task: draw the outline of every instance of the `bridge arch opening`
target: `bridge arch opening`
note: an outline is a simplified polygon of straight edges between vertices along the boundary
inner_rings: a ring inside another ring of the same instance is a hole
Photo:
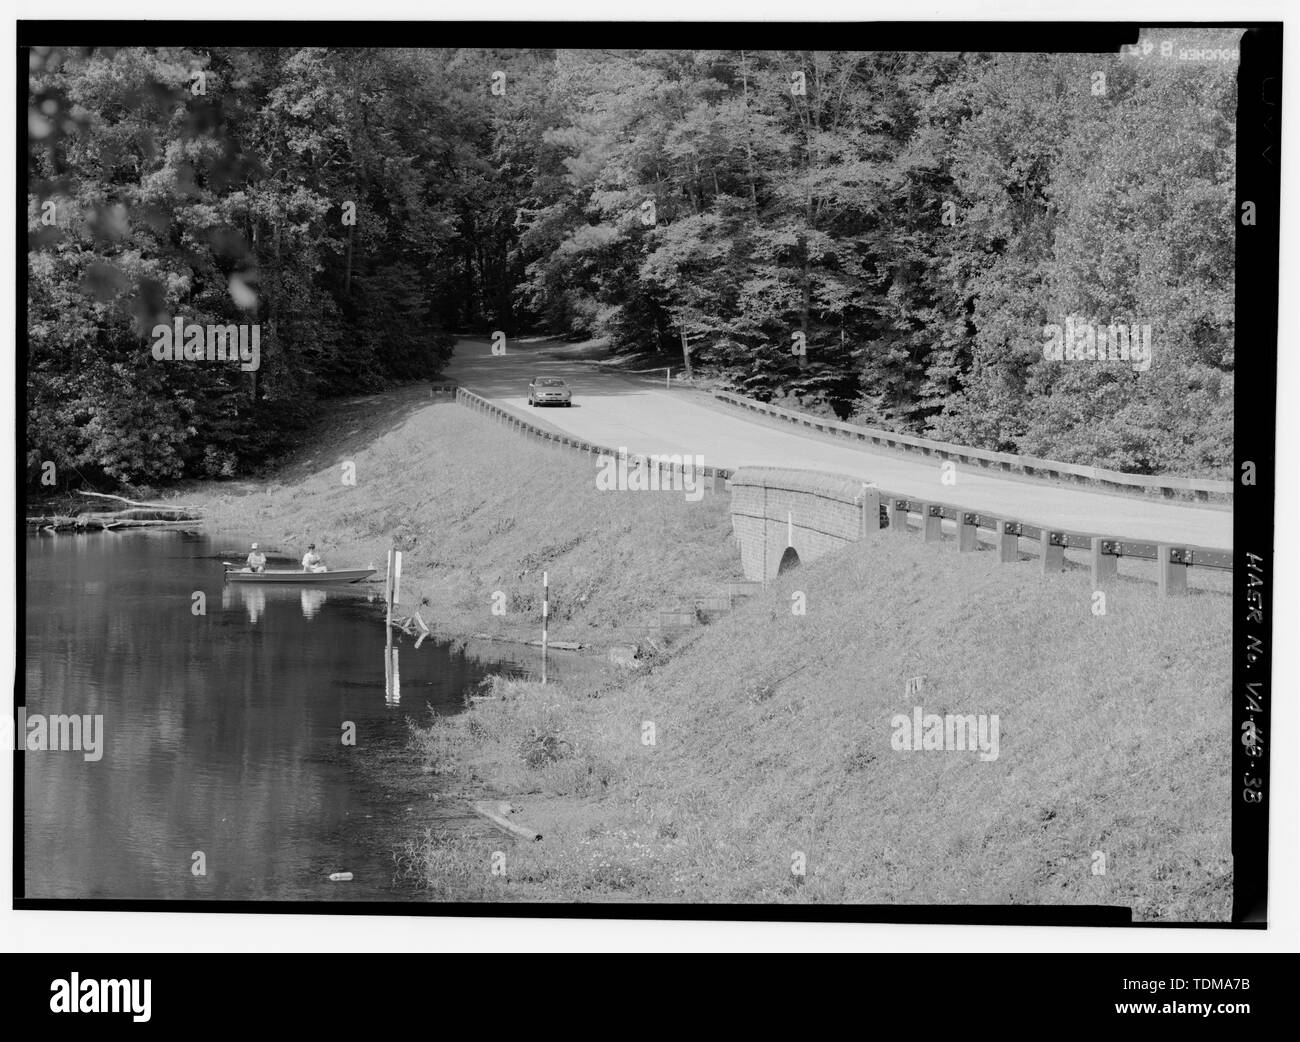
[[[797,552],[793,546],[789,546],[785,550],[780,560],[777,571],[777,575],[779,576],[798,567],[800,563],[800,558]]]

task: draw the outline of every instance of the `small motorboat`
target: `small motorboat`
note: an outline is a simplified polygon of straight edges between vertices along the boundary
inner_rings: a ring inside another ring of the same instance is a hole
[[[266,569],[256,572],[246,568],[236,568],[226,567],[225,576],[226,582],[257,583],[317,584],[328,583],[356,583],[364,580],[375,574],[376,568],[362,568],[314,571],[306,571],[299,569]]]

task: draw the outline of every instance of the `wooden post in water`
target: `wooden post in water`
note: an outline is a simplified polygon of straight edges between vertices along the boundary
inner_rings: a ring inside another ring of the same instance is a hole
[[[543,602],[542,647],[543,654],[542,673],[542,682],[544,686],[547,682],[548,631],[549,599],[549,581],[548,572],[544,571],[543,580],[544,585]]]
[[[391,547],[386,556],[385,600],[386,610],[386,628],[391,629],[392,615],[392,584],[393,562],[393,551]]]
[[[386,606],[386,625],[391,630],[393,619],[393,606],[400,602],[400,585],[401,565],[402,553],[390,547],[387,559],[387,575],[385,588]]]
[[[393,607],[402,597],[402,551],[389,547],[389,571],[383,583],[383,633],[385,637],[383,644],[383,698],[387,703],[396,704],[402,697],[398,675],[398,653],[393,645]]]
[[[394,559],[395,551],[391,546],[387,553],[385,589],[386,618],[385,631],[386,638],[385,653],[385,698],[387,703],[391,704],[393,700],[393,672],[392,668],[393,650],[392,628],[393,618],[394,584]]]

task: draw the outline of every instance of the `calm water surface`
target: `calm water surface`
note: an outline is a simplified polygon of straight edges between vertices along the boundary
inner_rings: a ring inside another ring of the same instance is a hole
[[[532,649],[511,648],[518,660],[484,660],[427,640],[417,652],[405,637],[399,642],[399,697],[385,693],[384,631],[375,614],[383,585],[326,589],[225,584],[217,552],[238,544],[233,539],[175,533],[139,532],[29,537],[26,547],[26,701],[29,714],[103,715],[103,759],[90,763],[78,752],[28,752],[25,758],[25,888],[30,898],[308,900],[419,899],[410,885],[395,878],[391,841],[430,823],[358,768],[356,757],[404,746],[408,716],[426,721],[429,704],[444,712],[460,711],[466,691],[490,673],[522,675],[541,666]],[[341,744],[343,721],[356,724],[357,747]],[[195,851],[204,852],[206,876],[192,874]],[[206,615],[194,615],[195,591],[206,595]],[[334,871],[351,871],[352,882],[328,882]]]

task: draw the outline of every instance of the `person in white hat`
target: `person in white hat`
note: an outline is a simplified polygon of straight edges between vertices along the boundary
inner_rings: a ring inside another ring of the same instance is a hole
[[[261,572],[265,569],[266,557],[260,550],[257,542],[252,542],[246,563],[250,571],[255,572]]]

